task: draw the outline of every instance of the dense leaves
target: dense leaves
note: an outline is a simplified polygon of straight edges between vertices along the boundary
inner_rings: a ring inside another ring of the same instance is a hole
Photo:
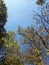
[[[3,0],[0,0],[0,60],[1,62],[4,58],[4,53],[3,52],[5,49],[4,44],[4,40],[3,42],[2,37],[6,37],[6,31],[4,27],[5,24],[7,20],[7,10],[6,5],[5,5]]]
[[[22,43],[24,44],[28,44],[29,45],[29,49],[28,47],[27,50],[22,54],[24,61],[24,62],[28,62],[29,64],[33,64],[33,63],[37,65],[43,63],[42,60],[42,55],[43,57],[42,53],[43,55],[43,49],[42,51],[43,48],[42,43],[40,39],[36,34],[33,28],[34,27],[29,27],[26,29],[22,31],[24,32],[21,31],[20,33],[20,27],[18,31],[21,36],[22,34],[23,38]],[[21,28],[21,30],[22,30],[22,29]],[[26,51],[27,51],[27,52],[26,53]],[[45,54],[44,53],[44,55],[45,55]]]
[[[6,36],[6,32],[4,26],[7,20],[7,9],[3,1],[1,0],[0,1],[0,50],[1,48],[3,40],[2,42],[1,38]]]
[[[8,32],[7,34],[7,38],[2,38],[2,39],[4,42],[4,47],[6,47],[4,52],[3,50],[4,54],[5,53],[3,61],[2,60],[1,65],[20,65],[18,64],[23,65],[24,65],[23,61],[21,60],[22,58],[21,59],[20,46],[19,47],[18,42],[15,37],[16,36],[14,32]]]
[[[37,3],[39,5],[43,5],[44,4],[46,0],[37,0],[36,4]]]
[[[0,1],[0,27],[3,27],[5,24],[7,20],[7,9],[3,1],[1,0]]]

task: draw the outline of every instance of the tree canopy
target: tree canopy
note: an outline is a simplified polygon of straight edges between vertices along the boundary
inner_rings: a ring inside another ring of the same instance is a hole
[[[4,48],[4,43],[2,39],[2,37],[6,37],[6,31],[4,27],[5,24],[7,20],[7,9],[5,4],[3,0],[0,0],[0,60],[1,62],[2,60],[1,56],[2,58],[4,56],[3,51],[5,47]]]
[[[35,15],[33,16],[33,20],[35,20],[37,24],[37,27],[39,24],[39,28],[38,29],[34,29],[34,27],[32,26],[25,28],[27,29],[23,29],[20,27],[18,27],[18,33],[23,37],[22,40],[23,45],[24,44],[28,44],[29,46],[27,49],[22,55],[24,59],[24,61],[29,63],[30,64],[41,65],[45,65],[45,63],[43,59],[43,57],[45,57],[48,53],[49,52],[45,52],[49,50],[49,3],[47,3],[43,6],[42,7],[40,10],[40,13],[38,13],[34,11],[33,11]],[[45,49],[46,49],[46,50],[45,51]]]
[[[21,38],[21,40],[23,45],[28,45],[24,48],[27,49],[25,51],[21,51],[21,48],[19,44],[20,39],[19,41],[17,40],[15,32],[10,31],[12,32],[6,32],[5,28],[4,27],[6,23],[7,19],[7,9],[5,4],[3,0],[0,0],[0,65],[26,65],[24,64],[28,63],[28,65],[34,65],[32,64],[37,65],[45,65],[46,64],[44,60],[44,57],[49,54],[49,3],[44,3],[47,1],[45,0],[37,0],[37,2],[35,2],[39,5],[42,5],[40,9],[39,7],[40,11],[40,13],[39,13],[35,11],[33,11],[34,15],[33,17],[33,21],[35,21],[37,26],[38,26],[38,30],[36,27],[36,29],[32,26],[30,26],[25,29],[23,29],[20,25],[18,28],[18,34],[22,36],[20,36]]]
[[[39,5],[43,5],[46,1],[47,0],[37,0],[36,4],[37,3]]]
[[[22,59],[21,56],[21,51],[20,53],[21,50],[19,44],[18,46],[18,42],[15,37],[16,36],[14,32],[8,32],[7,35],[8,38],[5,38],[5,37],[1,39],[4,41],[4,47],[6,47],[6,49],[2,52],[6,55],[4,55],[4,59],[2,61],[0,65],[20,65],[18,64],[23,65],[24,65],[24,62],[20,59]]]
[[[0,0],[0,45],[2,41],[1,42],[1,38],[5,36],[6,32],[4,26],[7,20],[7,9],[5,3],[4,5],[4,1]],[[1,44],[0,46],[1,48]]]

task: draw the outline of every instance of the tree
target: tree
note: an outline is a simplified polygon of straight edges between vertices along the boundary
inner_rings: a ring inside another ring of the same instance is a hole
[[[6,32],[4,28],[4,26],[7,20],[7,10],[6,6],[2,0],[0,0],[0,50],[2,46],[2,43],[1,38],[6,36]]]
[[[3,0],[0,0],[0,61],[2,61],[2,57],[4,56],[3,53],[3,51],[5,47],[4,46],[4,42],[2,41],[2,37],[6,37],[6,31],[4,27],[5,24],[7,20],[7,10],[6,5],[5,5]]]
[[[14,32],[8,32],[7,34],[7,38],[2,38],[2,39],[4,42],[4,47],[6,47],[5,51],[2,51],[5,53],[4,58],[2,61],[1,65],[24,65],[23,61],[21,59],[20,46],[18,45],[18,41],[16,40],[16,36]]]
[[[0,27],[3,27],[5,24],[7,20],[7,10],[6,6],[2,0],[0,0]]]
[[[37,5],[41,5],[41,7],[44,3],[45,5],[45,2],[48,0],[37,0],[36,3]],[[32,1],[34,0],[30,0],[28,1]]]
[[[36,4],[37,3],[39,5],[43,5],[44,4],[46,0],[37,0]]]
[[[40,11],[40,13],[38,13],[34,11],[35,15],[33,18],[35,21],[36,19],[36,23],[40,26],[39,27],[36,31],[36,28],[35,30],[33,26],[27,27],[25,30],[20,27],[18,29],[18,33],[23,37],[22,40],[23,45],[24,44],[28,44],[29,46],[26,51],[22,54],[24,61],[25,62],[27,62],[31,65],[33,64],[38,65],[45,65],[45,63],[43,59],[43,57],[45,57],[48,53],[45,52],[45,48],[48,52],[49,48],[49,3],[45,3],[47,4],[43,6],[42,7]],[[39,25],[39,24],[40,24],[41,25]]]

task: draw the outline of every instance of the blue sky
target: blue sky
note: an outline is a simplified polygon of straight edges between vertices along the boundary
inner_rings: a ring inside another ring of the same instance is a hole
[[[37,6],[36,8],[37,5],[35,3],[36,0],[31,1],[29,0],[5,0],[5,1],[7,8],[8,17],[7,18],[7,22],[5,26],[7,33],[9,31],[13,31],[17,33],[16,31],[17,31],[19,25],[23,27],[24,28],[29,27],[27,26],[34,25],[35,27],[35,23],[32,18],[33,14],[33,10],[37,10]],[[21,37],[17,36],[18,39],[21,40],[19,38]],[[22,45],[21,46],[23,49]],[[17,35],[17,34],[16,33],[16,35]]]
[[[27,26],[34,25],[35,27],[35,23],[32,18],[33,14],[33,10],[37,10],[37,6],[36,8],[37,5],[35,3],[36,0],[31,1],[29,0],[5,0],[5,4],[6,2],[8,16],[6,25],[5,26],[7,33],[9,31],[13,31],[17,33],[16,31],[17,31],[19,25],[23,27],[24,28],[29,27]],[[17,36],[18,39],[21,40],[19,38],[21,37]],[[22,45],[21,46],[23,49]],[[17,35],[17,34],[16,33],[16,35]]]
[[[32,23],[34,27],[35,25],[35,23],[32,18],[33,13],[32,15],[33,11],[33,10],[37,10],[37,6],[36,8],[37,5],[35,3],[36,0],[31,1],[29,0],[5,0],[6,5],[7,7],[7,11],[8,15],[7,22],[5,26],[6,30],[9,31],[16,31],[18,27],[18,25],[19,25],[25,28],[28,26],[32,25]]]

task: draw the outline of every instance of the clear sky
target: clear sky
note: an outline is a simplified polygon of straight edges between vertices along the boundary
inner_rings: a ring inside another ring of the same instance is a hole
[[[6,30],[9,31],[16,31],[18,27],[18,25],[19,25],[25,28],[26,27],[32,25],[32,24],[35,25],[35,23],[32,18],[33,13],[32,15],[33,11],[33,10],[37,10],[37,6],[36,8],[37,5],[35,3],[36,0],[31,1],[29,0],[5,0],[5,1],[7,8],[8,15],[7,22],[5,26]]]
[[[17,32],[18,25],[23,26],[21,27],[25,28],[31,25],[35,25],[35,23],[32,18],[33,14],[33,10],[37,10],[37,8],[35,2],[36,0],[31,1],[29,0],[5,0],[5,4],[6,2],[8,16],[6,26],[5,24],[6,31],[13,31],[17,33],[16,30]],[[20,38],[18,35],[18,40]],[[21,44],[21,46],[22,46],[22,45]]]

